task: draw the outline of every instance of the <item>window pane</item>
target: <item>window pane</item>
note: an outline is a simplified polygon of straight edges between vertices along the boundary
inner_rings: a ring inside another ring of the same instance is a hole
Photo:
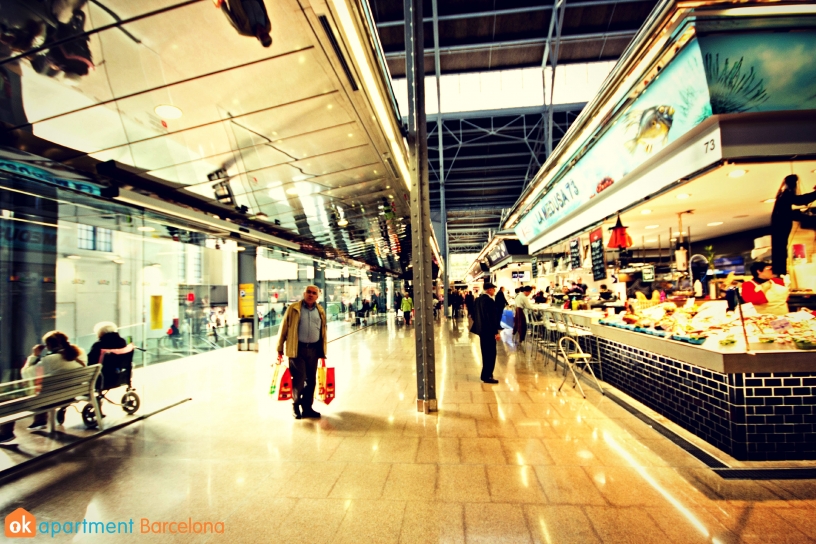
[[[77,224],[77,229],[78,249],[95,250],[94,239],[94,228],[95,227],[81,224]]]

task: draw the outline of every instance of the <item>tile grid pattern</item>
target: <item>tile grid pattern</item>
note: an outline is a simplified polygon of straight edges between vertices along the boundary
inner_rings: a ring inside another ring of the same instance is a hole
[[[739,460],[763,461],[770,460],[816,460],[816,373],[779,373],[723,374],[605,339],[594,339],[600,343],[604,379],[613,385],[662,415]]]

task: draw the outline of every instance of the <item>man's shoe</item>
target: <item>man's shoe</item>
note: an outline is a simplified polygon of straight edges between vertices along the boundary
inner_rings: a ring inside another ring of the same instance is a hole
[[[304,418],[313,419],[320,419],[322,415],[318,412],[310,409],[311,410],[304,410],[302,417]]]
[[[489,379],[485,379],[481,380],[485,383],[492,384],[498,384],[499,382],[499,381],[493,378],[487,378]]]
[[[293,415],[296,420],[300,420],[302,418],[301,413],[300,407],[298,403],[294,403],[293,406]]]
[[[15,439],[16,437],[13,432],[5,435],[0,436],[0,443],[4,443],[9,442]]]

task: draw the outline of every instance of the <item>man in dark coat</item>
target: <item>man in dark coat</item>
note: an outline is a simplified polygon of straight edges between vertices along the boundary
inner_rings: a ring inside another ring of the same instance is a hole
[[[224,14],[235,29],[241,35],[255,37],[260,41],[263,47],[270,47],[272,43],[271,32],[271,23],[263,0],[217,0],[216,4],[221,8]]]
[[[480,337],[480,346],[483,362],[483,366],[481,374],[481,379],[484,383],[495,384],[499,382],[493,376],[497,351],[496,342],[500,340],[500,323],[501,313],[492,297],[496,294],[496,287],[493,283],[486,282],[481,296],[475,301],[474,306],[473,324],[470,331]]]

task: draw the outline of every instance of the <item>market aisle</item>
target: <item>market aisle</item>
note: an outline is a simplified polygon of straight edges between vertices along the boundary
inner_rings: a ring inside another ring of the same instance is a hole
[[[478,345],[470,342],[464,324],[447,322],[437,328],[439,414],[428,416],[416,413],[412,327],[373,327],[330,343],[330,363],[336,366],[338,397],[330,407],[315,405],[325,415],[321,421],[294,421],[288,403],[279,403],[268,396],[272,356],[222,351],[203,355],[187,366],[187,380],[175,379],[167,398],[191,396],[193,400],[82,447],[55,464],[1,486],[0,503],[5,514],[22,505],[41,521],[134,521],[137,535],[116,535],[116,542],[146,542],[139,533],[140,521],[225,521],[226,535],[150,535],[150,542],[554,542],[806,542],[816,539],[816,490],[810,482],[726,482],[617,405],[592,390],[586,402],[573,390],[554,392],[562,376],[506,344],[500,348],[496,387],[478,382]],[[52,542],[106,541],[107,536],[58,535]]]

